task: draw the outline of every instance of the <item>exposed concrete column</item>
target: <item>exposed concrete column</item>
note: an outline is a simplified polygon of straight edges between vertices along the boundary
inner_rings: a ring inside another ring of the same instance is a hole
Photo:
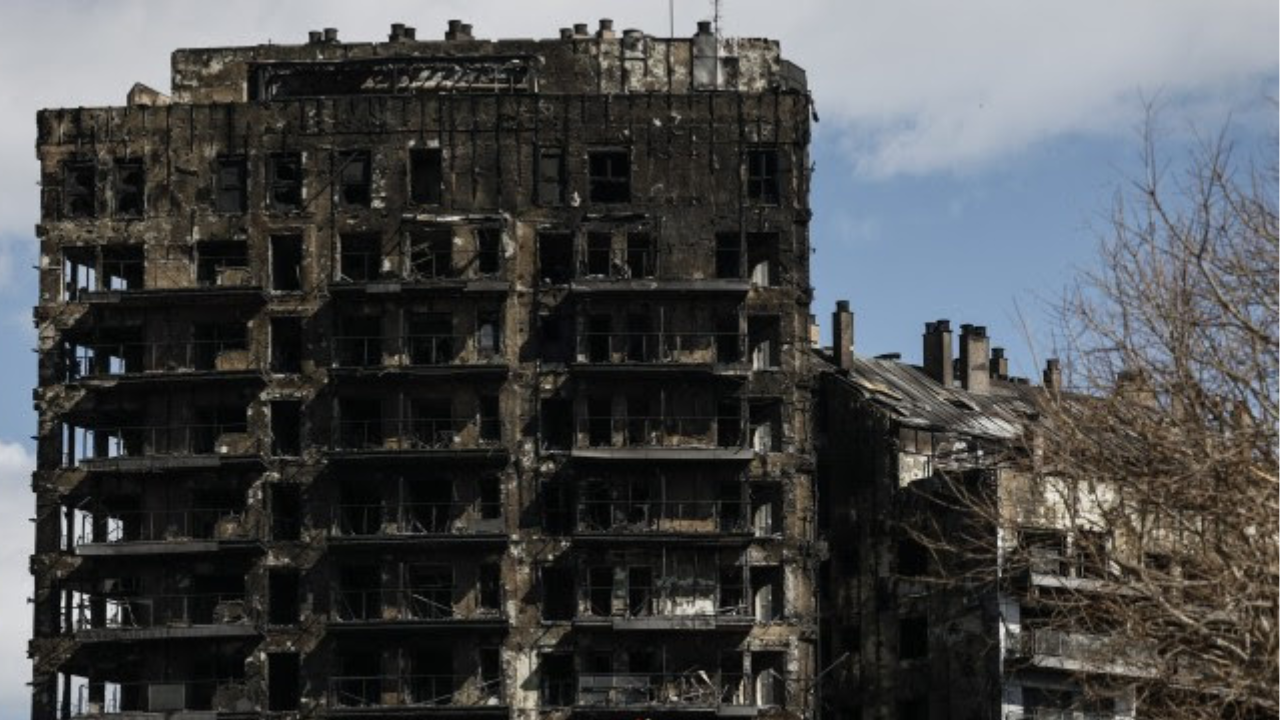
[[[839,368],[847,370],[851,368],[854,355],[854,316],[849,307],[849,300],[839,300],[836,305],[836,309],[832,316],[833,352]]]
[[[925,331],[923,335],[923,362],[925,373],[937,382],[945,387],[950,387],[953,382],[953,354],[952,335],[949,320],[941,319],[934,322],[925,324]]]
[[[986,334],[986,327],[965,324],[961,326],[960,351],[960,378],[963,388],[974,393],[986,393],[990,388],[989,360],[989,349],[990,341]]]

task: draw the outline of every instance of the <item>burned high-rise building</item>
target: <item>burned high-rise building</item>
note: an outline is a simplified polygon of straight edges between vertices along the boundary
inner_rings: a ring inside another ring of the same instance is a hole
[[[479,40],[460,22],[432,41],[397,23],[384,43],[344,43],[329,29],[300,44],[176,51],[170,95],[135,85],[124,107],[45,110],[37,116],[41,184],[37,499],[32,718],[97,717],[645,716],[689,713],[814,715],[818,652],[809,319],[809,99],[803,73],[769,40],[719,38],[706,23],[690,38],[658,38],[603,21],[593,33],[580,24],[551,40]]]

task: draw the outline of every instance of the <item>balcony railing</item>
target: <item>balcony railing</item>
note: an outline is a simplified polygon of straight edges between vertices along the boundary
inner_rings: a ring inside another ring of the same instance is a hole
[[[584,674],[578,676],[577,705],[603,707],[662,706],[676,708],[714,708],[722,706],[751,706],[749,687],[743,675],[694,670],[679,674],[633,673]]]
[[[614,447],[650,448],[671,447],[703,447],[740,448],[742,439],[740,418],[728,416],[677,416],[659,417],[635,416],[625,417],[603,416],[582,416],[578,420],[579,447],[603,448]]]
[[[655,332],[587,332],[579,335],[577,347],[578,361],[588,363],[641,364],[736,364],[744,361],[745,355],[743,336],[738,333],[716,332],[685,333]]]
[[[64,464],[71,465],[73,459],[77,462],[125,457],[142,457],[192,455],[255,455],[261,452],[260,441],[247,433],[247,423],[240,422],[223,424],[75,428]]]
[[[449,586],[432,586],[415,588],[342,590],[334,590],[334,620],[341,622],[448,620],[455,617],[452,601],[453,588]]]
[[[489,420],[483,418],[478,425],[473,419],[447,418],[414,418],[395,420],[355,420],[339,422],[332,449],[340,451],[399,451],[477,449],[497,445],[499,439],[487,437],[480,431]],[[466,441],[467,434],[475,435],[473,441]]]
[[[249,539],[251,534],[242,508],[193,508],[177,510],[115,512],[107,511],[81,514],[75,545],[192,540],[232,540]]]
[[[497,341],[469,335],[412,335],[396,338],[385,338],[381,336],[339,336],[334,338],[333,366],[338,367],[430,366],[482,364],[500,363],[502,359],[501,348]]]
[[[658,252],[651,248],[629,248],[621,252],[615,251],[612,247],[587,248],[581,257],[578,267],[578,277],[584,279],[646,279],[655,277],[658,273]]]
[[[186,627],[198,625],[222,625],[247,622],[245,597],[242,593],[154,595],[126,597],[83,597],[75,607],[74,631],[99,630],[128,630],[163,627]]]
[[[328,695],[330,707],[369,708],[393,706],[452,706],[456,707],[497,706],[502,704],[502,685],[499,679],[483,680],[474,676],[450,675],[406,675],[402,676],[339,676],[330,678]]]
[[[368,504],[344,504],[337,506],[332,531],[334,535],[355,537],[396,536],[463,535],[500,530],[500,504],[496,502],[439,502],[435,503],[408,503],[396,505]]]
[[[182,343],[123,343],[107,344],[97,343],[75,346],[73,354],[66,358],[66,382],[73,382],[85,378],[114,376],[147,373],[163,373],[189,371],[239,371],[256,369],[258,361],[242,342],[197,341]]]
[[[579,502],[577,518],[577,533],[738,533],[751,531],[748,502],[718,500],[626,502],[602,500]]]
[[[134,681],[120,683],[104,682],[95,694],[93,685],[81,684],[76,691],[76,699],[67,718],[85,718],[109,715],[143,713],[162,713],[182,711],[231,711],[243,703],[248,696],[246,685],[242,679],[209,679],[201,680]]]

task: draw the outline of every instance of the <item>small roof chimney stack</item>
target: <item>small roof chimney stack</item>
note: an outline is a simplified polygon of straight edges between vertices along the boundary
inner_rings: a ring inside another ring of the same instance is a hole
[[[602,39],[611,39],[615,37],[615,33],[613,29],[613,19],[604,18],[599,20],[599,28],[596,34],[596,37]]]
[[[1059,393],[1062,389],[1062,378],[1059,358],[1048,358],[1043,373],[1042,384],[1045,389],[1053,393]]]
[[[985,327],[968,324],[963,324],[961,328],[960,347],[960,378],[962,387],[970,392],[979,394],[986,393],[990,386],[990,373],[989,369],[990,343]]]
[[[1005,356],[1005,352],[1003,348],[997,347],[991,349],[990,375],[992,379],[996,379],[1007,380],[1009,375],[1008,368],[1008,360]]]
[[[852,369],[854,354],[854,315],[850,308],[849,300],[841,300],[836,302],[836,307],[832,317],[833,353],[837,366],[844,370]]]
[[[926,375],[945,387],[951,387],[954,379],[952,333],[949,320],[941,318],[935,322],[926,322],[923,337],[923,364]]]

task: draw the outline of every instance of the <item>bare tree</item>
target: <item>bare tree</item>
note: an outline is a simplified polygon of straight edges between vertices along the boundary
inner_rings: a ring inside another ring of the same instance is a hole
[[[1271,158],[1237,158],[1227,132],[1199,141],[1187,157],[1168,165],[1159,154],[1150,115],[1143,136],[1141,175],[1117,193],[1095,269],[1080,276],[1057,306],[1067,377],[1065,389],[1048,388],[1039,394],[1039,416],[1029,423],[1024,443],[986,465],[998,473],[950,477],[928,489],[932,522],[917,523],[916,532],[952,572],[943,581],[1007,583],[1020,572],[1055,570],[1065,577],[1054,591],[1035,594],[1036,620],[1062,637],[1074,637],[1093,660],[1080,666],[1076,678],[1087,692],[1111,693],[1119,683],[1135,690],[1139,716],[1158,718],[1275,718],[1278,713],[1278,536],[1277,422],[1278,310],[1277,167]],[[957,533],[956,514],[981,518]]]

